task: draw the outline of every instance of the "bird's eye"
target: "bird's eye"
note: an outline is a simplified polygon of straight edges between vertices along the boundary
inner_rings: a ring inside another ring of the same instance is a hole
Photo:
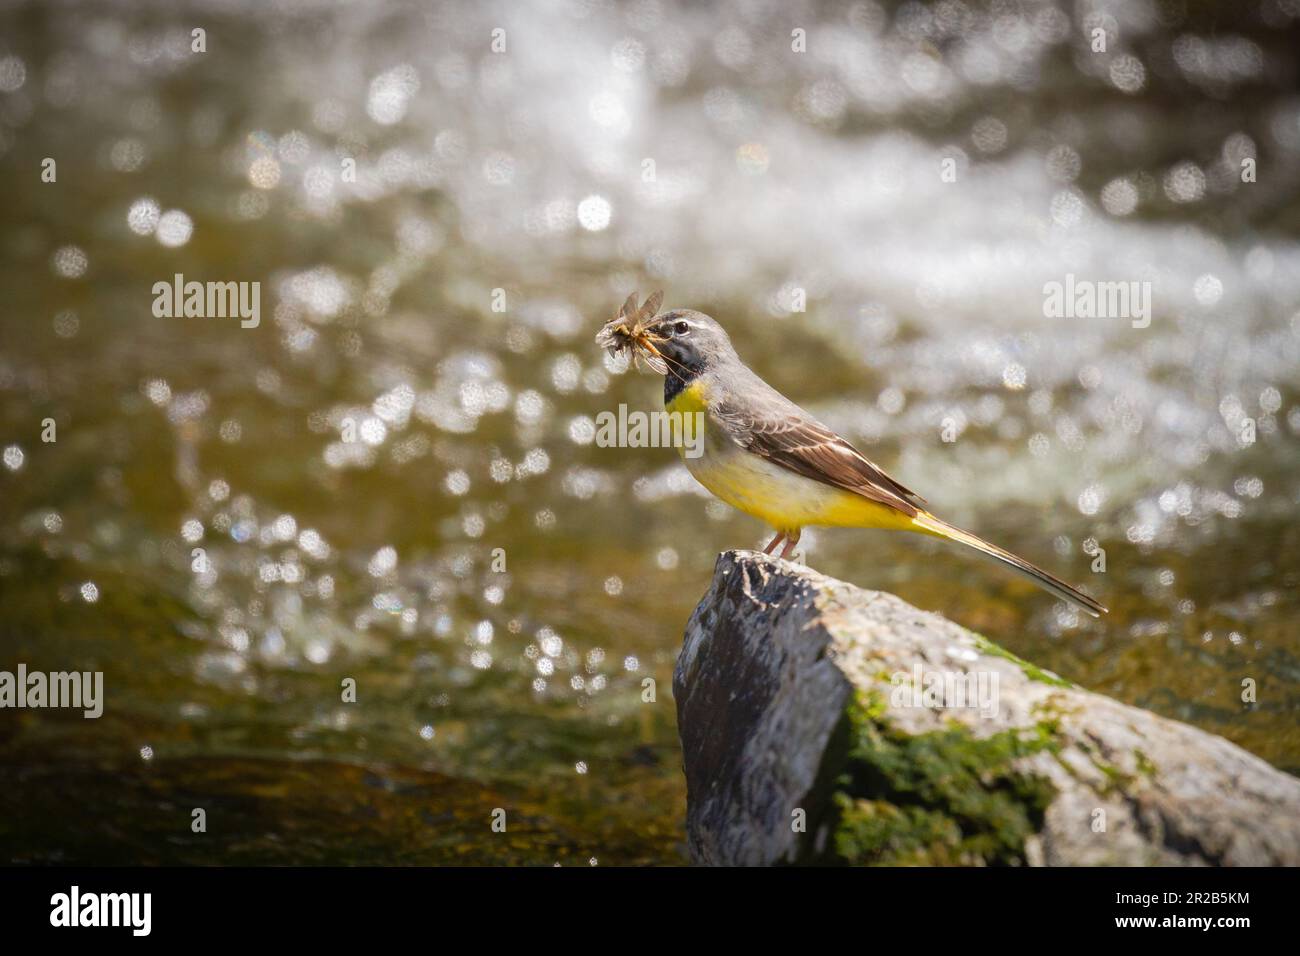
[[[683,335],[687,333],[690,327],[688,323],[684,321],[678,321],[674,327],[674,332],[679,335]]]

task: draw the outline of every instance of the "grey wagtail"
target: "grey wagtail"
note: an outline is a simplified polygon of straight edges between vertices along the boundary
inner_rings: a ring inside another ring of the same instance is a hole
[[[616,318],[601,331],[596,343],[617,350],[628,346],[640,351],[655,370],[665,375],[664,408],[685,418],[703,412],[704,432],[701,454],[692,458],[678,445],[687,469],[704,487],[724,502],[767,523],[777,533],[764,552],[770,554],[784,541],[780,557],[789,559],[805,526],[863,527],[914,531],[960,543],[1002,562],[1052,594],[1074,604],[1095,617],[1107,610],[1097,601],[1022,558],[939,519],[921,507],[926,501],[883,471],[850,444],[766,383],[741,361],[723,327],[699,311],[681,309],[656,314],[663,295],[657,292],[638,310],[632,295]]]

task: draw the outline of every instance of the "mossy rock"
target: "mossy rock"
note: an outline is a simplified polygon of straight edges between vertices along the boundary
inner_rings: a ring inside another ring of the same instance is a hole
[[[942,731],[914,735],[892,728],[882,706],[860,693],[846,710],[851,746],[833,798],[836,819],[831,849],[838,861],[858,865],[1024,865],[1026,840],[1042,829],[1045,812],[1057,790],[1048,779],[1020,769],[1022,759],[1054,748],[1054,726],[1047,722],[1031,730],[1009,729],[981,739],[958,723]]]

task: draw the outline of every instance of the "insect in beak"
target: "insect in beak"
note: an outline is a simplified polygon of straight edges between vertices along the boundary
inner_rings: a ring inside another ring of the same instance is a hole
[[[615,318],[605,324],[596,337],[596,344],[609,350],[611,355],[617,355],[625,349],[632,349],[633,364],[638,367],[642,359],[657,373],[666,375],[667,363],[654,344],[665,340],[650,331],[650,326],[662,303],[663,291],[656,291],[638,308],[635,293],[629,296]]]

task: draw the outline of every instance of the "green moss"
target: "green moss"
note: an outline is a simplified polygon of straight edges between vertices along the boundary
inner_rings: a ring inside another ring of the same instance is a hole
[[[1128,790],[1134,782],[1134,777],[1117,766],[1101,759],[1099,752],[1094,745],[1085,740],[1077,740],[1076,745],[1077,749],[1083,753],[1091,764],[1101,773],[1104,779],[1099,790],[1102,795]]]
[[[1018,666],[1026,676],[1032,680],[1058,687],[1071,688],[1075,686],[1070,682],[1049,671],[1044,670],[1022,659],[989,640],[981,635],[975,634],[976,647],[983,653],[1008,660]]]
[[[1145,753],[1139,750],[1135,750],[1134,755],[1138,772],[1143,776],[1149,779],[1153,779],[1157,771],[1157,767]]]
[[[952,865],[967,861],[949,857],[961,844],[961,831],[955,821],[945,815],[918,807],[900,807],[889,802],[852,798],[843,793],[836,793],[835,799],[841,822],[835,840],[837,853],[850,862],[887,863],[894,865]]]
[[[1048,780],[1016,769],[1018,759],[1056,749],[1058,728],[1054,721],[1045,721],[1029,729],[1003,731],[981,740],[959,725],[923,734],[907,734],[889,725],[883,700],[877,695],[860,695],[848,709],[849,743],[846,760],[832,799],[836,818],[831,849],[841,862],[857,865],[1024,865],[1026,839],[1039,831],[1056,790]]]
[[[1133,779],[1131,775],[1127,774],[1115,765],[1109,764],[1094,758],[1092,762],[1105,776],[1106,782],[1101,791],[1104,795],[1125,790],[1131,786]]]

